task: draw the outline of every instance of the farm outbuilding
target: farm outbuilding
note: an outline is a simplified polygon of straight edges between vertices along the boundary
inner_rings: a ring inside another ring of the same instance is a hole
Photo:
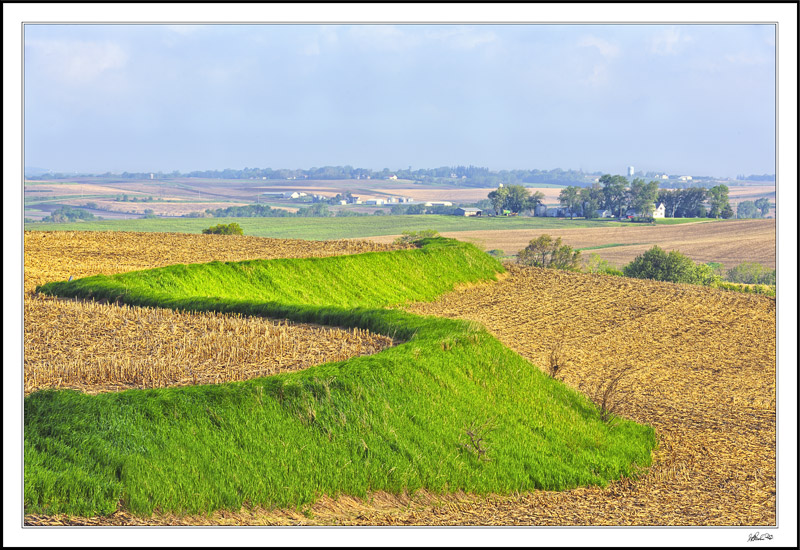
[[[455,210],[455,215],[460,216],[467,216],[465,217],[474,216],[482,216],[482,210],[478,208],[472,207],[460,207]]]

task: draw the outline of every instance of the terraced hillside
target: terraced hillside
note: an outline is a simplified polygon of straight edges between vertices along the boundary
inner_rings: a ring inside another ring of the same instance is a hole
[[[338,495],[365,496],[378,490],[401,495],[423,489],[439,495],[461,491],[504,494],[529,489],[559,489],[605,483],[610,479],[635,476],[649,464],[653,430],[614,416],[603,422],[599,409],[581,394],[548,377],[474,324],[407,314],[384,306],[434,298],[457,284],[492,280],[502,268],[496,261],[474,247],[445,240],[429,240],[417,249],[324,258],[182,265],[43,285],[42,292],[152,306],[288,318],[361,329],[392,336],[402,343],[377,354],[278,375],[239,382],[88,395],[71,391],[37,391],[25,398],[26,507],[34,523],[36,514],[90,515],[123,512],[146,518],[151,512],[179,514],[303,505]]]

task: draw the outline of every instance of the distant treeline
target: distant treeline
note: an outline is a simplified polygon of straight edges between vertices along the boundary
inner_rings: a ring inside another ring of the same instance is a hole
[[[589,186],[602,172],[587,172],[557,168],[550,170],[508,170],[492,171],[485,167],[471,166],[449,166],[427,169],[374,170],[347,166],[313,167],[309,169],[287,169],[253,168],[178,172],[125,172],[118,174],[108,172],[101,174],[71,174],[67,173],[25,174],[29,180],[66,179],[80,177],[95,177],[142,180],[152,179],[161,180],[185,177],[210,179],[305,180],[386,179],[391,177],[423,183],[437,184],[458,182],[462,185],[476,187],[496,187],[501,183],[508,185],[542,184]],[[685,188],[690,186],[713,187],[719,179],[707,176],[695,176],[690,180],[685,181],[673,176],[669,180],[659,180],[659,188]],[[775,174],[758,175],[738,175],[737,180],[746,181],[775,182]],[[637,172],[637,176],[657,178],[658,172]]]
[[[368,216],[368,213],[342,209],[332,210],[324,203],[315,203],[309,206],[300,208],[295,213],[279,208],[273,208],[267,205],[256,205],[234,206],[225,208],[207,209],[202,212],[192,212],[182,217],[197,218],[264,217],[345,217]],[[412,215],[427,214],[450,215],[455,214],[456,206],[435,205],[427,207],[421,204],[407,205],[396,204],[389,208],[378,208],[371,215]],[[483,205],[489,201],[482,201],[474,204]]]
[[[184,177],[218,179],[302,180],[385,179],[395,176],[399,179],[411,180],[424,183],[445,183],[457,181],[463,185],[495,187],[500,184],[524,184],[543,183],[561,185],[585,185],[603,172],[590,173],[581,171],[556,169],[548,170],[510,170],[492,171],[484,167],[464,166],[441,167],[432,169],[374,170],[354,167],[347,165],[295,170],[289,169],[253,168],[195,171],[185,173],[174,171],[169,173],[157,172],[152,173],[154,181]],[[101,174],[81,174],[53,173],[29,175],[27,179],[60,179],[80,177],[97,177],[146,180],[151,178],[151,172],[125,172],[118,174],[107,173]]]
[[[774,182],[776,181],[775,174],[764,174],[762,175],[751,175],[747,176],[743,175],[737,175],[736,179],[744,181],[753,181]]]

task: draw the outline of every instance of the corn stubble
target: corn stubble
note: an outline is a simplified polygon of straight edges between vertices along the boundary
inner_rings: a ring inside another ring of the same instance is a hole
[[[35,297],[25,301],[25,393],[50,388],[58,389],[71,388],[91,393],[137,388],[154,388],[195,384],[209,384],[243,380],[295,370],[331,361],[342,361],[354,356],[375,353],[393,344],[390,338],[359,329],[345,330],[215,313],[180,313],[171,310],[98,304]]]
[[[721,291],[711,288],[508,265],[509,276],[500,283],[451,292],[433,303],[412,305],[409,309],[415,313],[481,321],[503,343],[546,371],[552,362],[569,366],[558,371],[558,377],[602,406],[604,397],[617,414],[654,427],[660,440],[652,468],[639,479],[614,482],[607,488],[583,488],[565,492],[535,492],[515,498],[476,499],[472,502],[403,514],[374,513],[369,522],[403,524],[504,524],[575,525],[774,525],[776,521],[776,298]],[[611,396],[605,390],[615,381]]]
[[[219,383],[275,374],[380,351],[393,343],[390,338],[356,329],[345,330],[223,314],[180,313],[168,310],[63,300],[34,294],[35,287],[49,281],[151,268],[174,264],[284,257],[316,257],[405,248],[362,241],[306,241],[235,236],[149,233],[25,232],[24,369],[24,393],[50,388],[71,388],[91,393],[137,388],[153,388],[177,385]]]

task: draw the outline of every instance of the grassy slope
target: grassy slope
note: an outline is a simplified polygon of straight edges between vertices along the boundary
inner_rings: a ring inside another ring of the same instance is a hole
[[[501,493],[538,488],[559,489],[598,483],[633,473],[633,462],[647,466],[654,443],[653,429],[620,419],[613,428],[599,420],[597,409],[580,394],[551,379],[477,326],[463,321],[416,316],[380,306],[431,298],[458,283],[491,279],[503,267],[471,245],[433,239],[423,249],[306,260],[200,264],[45,285],[42,290],[63,295],[106,295],[126,302],[203,310],[235,311],[347,326],[359,326],[401,338],[405,342],[378,354],[266,378],[217,385],[130,391],[89,396],[72,391],[42,391],[25,398],[25,512],[60,512],[83,515],[113,512],[119,503],[138,514],[160,511],[196,512],[247,505],[293,506],[311,502],[323,494],[366,495],[369,491],[458,490]],[[494,427],[485,432],[486,461],[467,448],[466,426],[488,422]]]
[[[33,223],[25,224],[25,230],[115,231],[170,232],[200,233],[203,229],[216,224],[236,222],[242,227],[246,235],[277,238],[294,238],[316,240],[327,240],[399,234],[405,231],[415,231],[433,229],[440,232],[451,231],[529,229],[560,229],[633,225],[609,220],[562,220],[550,218],[504,217],[475,217],[469,218],[453,216],[425,215],[391,216],[381,216],[314,218],[207,218],[144,219],[91,221],[61,224]]]

